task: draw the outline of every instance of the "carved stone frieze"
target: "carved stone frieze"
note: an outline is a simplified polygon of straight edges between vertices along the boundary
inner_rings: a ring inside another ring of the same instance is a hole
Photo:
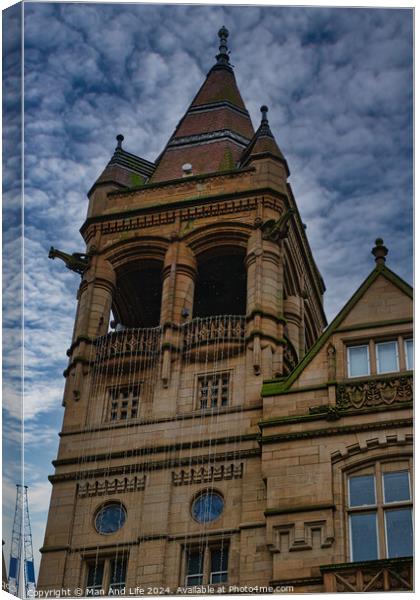
[[[339,411],[346,410],[374,407],[382,405],[389,405],[408,402],[413,400],[413,377],[403,375],[385,379],[378,379],[342,384],[337,387],[337,397],[336,404]]]
[[[146,474],[129,477],[125,477],[121,479],[105,479],[87,480],[83,481],[78,484],[78,497],[88,497],[110,495],[121,493],[141,491],[145,488],[146,478]]]
[[[223,465],[203,466],[199,468],[184,469],[178,472],[172,471],[172,481],[175,486],[183,485],[189,485],[195,483],[206,483],[216,481],[239,479],[243,477],[243,463],[237,464],[233,464],[227,465]]]

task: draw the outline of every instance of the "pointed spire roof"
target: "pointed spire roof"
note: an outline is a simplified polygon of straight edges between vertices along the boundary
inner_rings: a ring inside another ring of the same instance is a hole
[[[245,149],[254,135],[254,131],[250,117],[237,86],[227,47],[228,30],[223,26],[219,31],[220,45],[215,64],[210,70],[205,80],[157,161],[157,168],[151,180],[153,182],[175,179],[183,176],[183,165],[188,164],[192,166],[191,173],[194,175],[233,169],[237,165]]]
[[[262,115],[261,124],[247,148],[245,150],[241,158],[241,166],[245,166],[252,160],[263,158],[270,157],[283,163],[288,177],[290,174],[286,159],[279,148],[270,128],[267,116],[268,111],[268,107],[264,105],[260,108]]]

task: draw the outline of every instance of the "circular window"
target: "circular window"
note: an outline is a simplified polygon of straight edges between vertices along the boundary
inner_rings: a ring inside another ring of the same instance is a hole
[[[193,502],[191,511],[194,519],[201,523],[205,523],[210,522],[218,518],[222,513],[224,506],[224,501],[220,494],[212,492],[206,492],[199,495]]]
[[[126,512],[124,507],[120,504],[116,503],[112,503],[102,507],[97,514],[95,520],[95,527],[99,534],[108,534],[116,532],[124,525],[126,518]]]

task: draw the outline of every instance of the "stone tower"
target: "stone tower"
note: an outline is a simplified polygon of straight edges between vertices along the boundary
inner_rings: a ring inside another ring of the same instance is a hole
[[[63,404],[65,409],[55,473],[38,585],[39,589],[81,588],[89,595],[139,586],[155,590],[205,584],[266,585],[273,579],[272,558],[266,538],[264,512],[268,501],[262,466],[258,422],[263,418],[262,380],[286,379],[326,326],[322,298],[325,288],[312,254],[288,179],[289,167],[270,129],[266,106],[261,106],[261,122],[256,132],[237,86],[227,50],[228,30],[219,30],[220,46],[216,61],[155,164],[125,151],[121,134],[113,156],[89,192],[89,207],[81,232],[87,247],[85,253],[69,255],[51,248],[50,258],[58,257],[81,276],[74,330],[70,347]]]

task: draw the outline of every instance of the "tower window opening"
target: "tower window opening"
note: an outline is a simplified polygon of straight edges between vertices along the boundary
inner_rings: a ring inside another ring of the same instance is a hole
[[[141,387],[139,383],[138,385],[126,386],[120,386],[108,389],[108,409],[106,413],[106,420],[112,422],[121,421],[138,418],[139,414],[139,409],[140,391]]]
[[[244,315],[246,311],[247,281],[243,254],[233,253],[235,254],[213,256],[202,261],[198,268],[198,277],[196,282],[194,298],[194,317],[206,317],[218,315]]]
[[[161,277],[162,265],[156,261],[146,261],[145,264],[128,267],[117,274],[117,287],[113,307],[113,311],[117,330],[123,326],[127,328],[149,328],[158,326],[160,322],[160,317],[162,293],[162,282]]]
[[[207,375],[198,376],[197,395],[197,408],[204,410],[214,408],[223,408],[229,404],[230,396],[230,372],[223,372],[219,373],[214,373]]]

